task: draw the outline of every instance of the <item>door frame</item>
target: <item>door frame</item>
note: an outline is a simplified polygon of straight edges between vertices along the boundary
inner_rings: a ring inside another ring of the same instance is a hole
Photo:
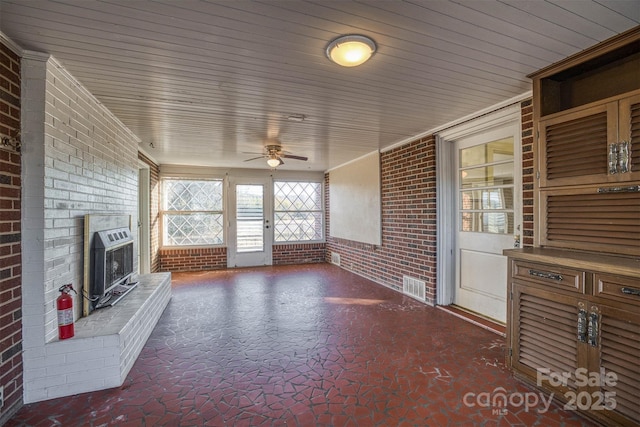
[[[227,176],[228,187],[227,189],[228,213],[227,219],[228,221],[227,266],[229,268],[269,265],[273,264],[273,177],[269,175],[267,176]],[[236,212],[236,196],[235,185],[251,184],[264,185],[263,201],[264,217],[266,224],[264,224],[264,252],[265,254],[264,263],[259,263],[252,265],[242,265],[238,266],[237,237]]]
[[[151,260],[150,213],[150,168],[145,162],[139,162],[138,179],[139,177],[138,188],[138,218],[137,222],[138,234],[138,248],[137,252],[138,258],[138,270],[139,274],[147,274],[151,272]]]
[[[437,214],[437,246],[436,305],[448,305],[453,304],[456,284],[456,256],[455,249],[457,245],[457,211],[456,206],[457,190],[455,186],[457,173],[456,164],[456,140],[487,132],[497,128],[516,125],[518,130],[514,134],[514,171],[515,191],[522,191],[522,126],[520,101],[493,112],[441,131],[436,134],[436,190],[438,195],[436,208]],[[518,223],[522,223],[523,214],[521,205],[514,213],[514,217],[519,217]]]

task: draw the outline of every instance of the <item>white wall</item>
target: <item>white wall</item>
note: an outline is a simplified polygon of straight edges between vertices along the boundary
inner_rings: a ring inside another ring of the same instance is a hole
[[[376,245],[382,245],[382,222],[380,153],[376,151],[346,164],[333,169],[329,172],[331,185],[330,198],[330,236],[354,241]]]
[[[23,85],[22,107],[23,111],[23,331],[25,402],[47,399],[48,388],[62,386],[71,379],[62,375],[61,364],[65,363],[58,350],[52,353],[47,343],[57,340],[57,321],[55,303],[60,285],[71,283],[79,293],[83,280],[83,220],[86,213],[114,213],[132,215],[133,224],[137,223],[138,138],[134,135],[54,59],[41,53],[25,52],[22,59]],[[76,319],[80,312],[80,298],[75,297]]]

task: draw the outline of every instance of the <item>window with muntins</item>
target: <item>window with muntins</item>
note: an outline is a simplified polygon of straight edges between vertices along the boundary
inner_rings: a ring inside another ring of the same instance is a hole
[[[513,137],[495,141],[466,148],[460,150],[459,161],[460,231],[499,234],[513,234],[514,230],[514,147]]]
[[[162,179],[162,206],[163,244],[170,246],[218,245],[224,243],[223,214],[223,180],[216,180]]]
[[[323,221],[322,182],[303,182],[275,181],[274,186],[274,241],[278,243],[319,241],[323,239]]]

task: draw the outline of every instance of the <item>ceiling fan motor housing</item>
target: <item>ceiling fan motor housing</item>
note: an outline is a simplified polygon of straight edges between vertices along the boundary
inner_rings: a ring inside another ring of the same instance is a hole
[[[280,145],[267,145],[266,148],[268,155],[278,155],[280,154],[282,150]]]
[[[265,146],[266,154],[261,156],[245,160],[246,161],[250,161],[262,158],[266,158],[269,160],[278,160],[280,165],[284,164],[283,158],[287,158],[304,161],[309,159],[305,156],[299,156],[291,154],[285,154],[288,152],[283,152],[280,145],[271,144]],[[270,165],[274,168],[276,166]]]

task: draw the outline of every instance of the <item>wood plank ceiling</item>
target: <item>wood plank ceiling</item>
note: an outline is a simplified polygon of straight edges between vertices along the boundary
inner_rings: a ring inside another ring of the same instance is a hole
[[[636,0],[601,0],[435,1],[425,0],[301,1],[293,0],[237,1],[145,0],[96,1],[90,0],[0,0],[0,31],[24,49],[50,53],[141,139],[140,147],[161,164],[267,168],[264,161],[243,162],[270,142],[279,141],[287,152],[310,157],[308,162],[291,160],[279,168],[324,171],[375,150],[380,150],[531,90],[527,74],[640,24],[640,7]],[[370,36],[377,43],[378,52],[367,64],[344,69],[326,60],[324,48],[336,36],[354,33]],[[287,120],[289,115],[305,115],[303,123]]]

